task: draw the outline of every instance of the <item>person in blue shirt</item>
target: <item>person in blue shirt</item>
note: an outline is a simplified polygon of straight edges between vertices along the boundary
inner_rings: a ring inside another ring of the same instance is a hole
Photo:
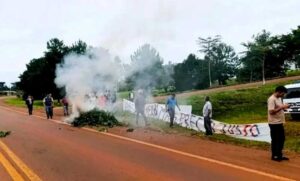
[[[175,97],[175,94],[173,94],[169,97],[168,98],[166,102],[166,110],[168,111],[170,118],[170,127],[172,128],[174,123],[175,111],[175,106],[177,106],[180,111],[179,105],[178,107],[177,101]]]

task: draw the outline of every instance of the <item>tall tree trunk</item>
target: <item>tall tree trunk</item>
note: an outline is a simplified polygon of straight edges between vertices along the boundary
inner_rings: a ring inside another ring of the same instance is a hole
[[[263,56],[262,65],[262,80],[264,86],[265,84],[265,55]]]
[[[209,74],[209,78],[210,88],[212,84],[211,79],[211,74],[210,63],[210,59],[209,57],[208,66]]]

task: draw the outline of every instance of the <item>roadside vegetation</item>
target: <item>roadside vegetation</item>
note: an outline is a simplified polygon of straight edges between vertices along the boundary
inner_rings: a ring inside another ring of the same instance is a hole
[[[5,137],[9,135],[10,133],[10,131],[0,131],[0,138],[3,137]]]
[[[81,113],[79,117],[75,118],[75,119],[72,123],[72,125],[76,127],[89,126],[103,126],[112,127],[118,125],[120,125],[119,121],[117,120],[113,114],[105,111],[95,109],[87,112]]]
[[[26,107],[25,101],[23,99],[15,97],[11,97],[6,99],[5,100],[4,102],[9,105],[19,107]],[[42,108],[44,107],[43,105],[43,101],[41,100],[34,100],[34,109]],[[56,101],[54,101],[54,106],[57,107],[61,106],[61,104]]]

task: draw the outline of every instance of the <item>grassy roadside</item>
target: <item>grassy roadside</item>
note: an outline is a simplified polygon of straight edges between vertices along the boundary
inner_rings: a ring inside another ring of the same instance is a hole
[[[205,96],[210,96],[213,106],[213,119],[227,123],[234,124],[247,124],[252,123],[267,122],[267,99],[273,92],[276,86],[288,84],[294,81],[281,81],[283,82],[256,86],[251,88],[232,90],[228,90],[221,92],[210,92],[203,94],[194,95],[183,98],[181,97],[178,98],[179,104],[188,104],[193,106],[193,114],[202,115],[202,111]],[[154,129],[168,133],[168,132],[172,133],[190,135],[199,137],[202,139],[207,139],[215,141],[248,147],[264,149],[269,149],[269,144],[264,142],[250,141],[242,139],[238,139],[224,135],[214,135],[210,137],[206,137],[201,133],[191,130],[185,128],[177,127],[174,129],[169,129],[168,124],[157,120],[153,120],[150,126]],[[291,120],[290,115],[286,115],[287,124],[285,125],[286,135],[285,150],[300,153],[300,120]],[[119,121],[124,121],[134,125],[130,120],[135,120],[134,115],[127,115],[128,113],[118,117]]]
[[[273,84],[262,85],[251,88],[234,90],[228,90],[221,92],[210,92],[203,94],[194,95],[184,98],[179,97],[179,104],[189,104],[193,106],[193,114],[201,115],[203,105],[205,96],[210,96],[213,106],[213,119],[228,123],[243,124],[263,122],[267,122],[267,102],[266,104],[267,99],[272,93],[277,85],[284,85],[292,82],[290,81],[284,81],[279,83]],[[175,134],[179,134],[189,136],[195,136],[204,139],[211,140],[217,142],[227,143],[247,147],[263,149],[269,149],[269,144],[267,143],[234,138],[226,135],[214,135],[210,137],[203,136],[203,133],[177,126],[173,129],[169,128],[167,123],[152,119],[150,129],[166,133]],[[300,153],[300,121],[291,120],[289,116],[287,116],[285,150]],[[118,111],[115,115],[119,121],[123,122],[128,128],[135,127],[135,115]],[[13,106],[25,107],[25,104],[23,100],[15,98],[5,99],[6,103]],[[129,92],[118,93],[119,99],[128,97]],[[42,101],[35,101],[35,107],[42,107]],[[104,128],[99,128],[99,131],[104,130]]]
[[[22,107],[26,107],[25,101],[20,98],[14,97],[12,98],[8,98],[4,100],[5,103],[11,106]],[[37,109],[45,107],[43,105],[43,104],[42,100],[35,100],[34,103],[34,109]],[[56,101],[54,101],[54,106],[57,107],[62,106]]]
[[[241,139],[236,138],[221,134],[215,134],[209,137],[205,136],[203,132],[197,132],[197,131],[182,127],[177,125],[173,128],[169,128],[169,123],[154,119],[150,119],[150,126],[148,129],[169,134],[175,134],[179,135],[196,137],[201,139],[214,141],[215,142],[230,144],[251,148],[266,150],[270,150],[270,144],[266,142],[262,142],[249,140]],[[289,122],[286,126],[286,134],[285,151],[289,152],[293,152],[300,153],[300,122]],[[135,115],[127,112],[118,112],[114,114],[118,120],[123,123],[126,127],[134,129],[136,128],[135,119]],[[143,121],[140,117],[140,124],[143,125]],[[104,128],[100,128],[98,130],[100,131]]]
[[[230,90],[221,92],[217,92],[204,94],[191,96],[185,99],[179,99],[179,102],[183,102],[189,104],[193,106],[193,114],[200,115],[202,114],[202,108],[204,104],[204,100],[205,96],[209,96],[213,105],[213,119],[226,123],[239,124],[257,123],[262,122],[267,122],[267,101],[268,97],[272,94],[277,85],[283,85],[291,83],[293,81],[284,81],[279,83],[273,84],[262,85],[252,88],[236,90]],[[285,125],[286,137],[285,148],[290,151],[294,151],[300,153],[300,120],[292,120],[289,114],[287,114],[286,117],[287,124]],[[258,143],[253,143],[253,141],[239,140],[234,140],[230,137],[222,135],[216,135],[213,139],[219,140],[245,146],[257,147],[257,145],[264,147],[266,145]]]
[[[175,125],[172,129],[169,127],[169,123],[154,119],[149,119],[150,125],[149,129],[169,134],[175,134],[179,135],[196,137],[202,139],[214,141],[216,142],[232,144],[241,146],[246,147],[263,149],[265,150],[269,149],[269,143],[263,142],[253,141],[241,139],[234,138],[226,135],[216,134],[209,136],[210,137],[205,136],[203,132],[198,132],[194,130],[182,127],[178,125]],[[118,112],[115,114],[116,118],[126,126],[129,128],[133,128],[133,130],[136,126],[135,121],[135,115],[127,112]],[[141,117],[140,119],[141,125],[143,125],[143,121]]]

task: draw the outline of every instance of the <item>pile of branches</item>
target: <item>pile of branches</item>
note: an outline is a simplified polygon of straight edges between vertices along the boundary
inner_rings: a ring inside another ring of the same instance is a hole
[[[75,118],[75,119],[72,123],[72,125],[76,127],[89,126],[105,126],[112,127],[115,125],[120,125],[120,124],[113,114],[100,110],[95,109],[90,111],[82,113],[81,113],[79,117]]]
[[[0,137],[5,137],[9,135],[10,133],[10,131],[0,131]]]

